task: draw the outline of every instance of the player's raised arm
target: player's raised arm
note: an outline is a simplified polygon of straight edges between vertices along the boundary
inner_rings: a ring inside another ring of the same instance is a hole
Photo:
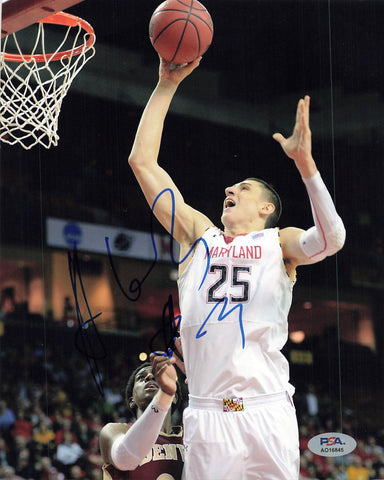
[[[310,200],[315,225],[306,231],[296,228],[286,228],[281,231],[282,247],[285,260],[294,267],[303,264],[315,263],[330,255],[334,254],[343,247],[345,240],[345,229],[342,221],[337,213],[331,197],[317,169],[312,153],[311,131],[309,125],[309,112],[310,98],[308,96],[298,101],[295,126],[292,134],[288,139],[279,133],[274,134],[273,138],[279,142],[287,156],[294,160],[296,166],[300,173],[307,190]]]
[[[104,462],[112,464],[120,471],[135,470],[153,446],[161,431],[168,433],[172,432],[171,415],[171,406],[174,402],[177,391],[177,374],[174,367],[175,359],[160,355],[151,354],[152,369],[144,368],[135,375],[133,394],[132,398],[126,400],[131,404],[135,405],[137,420],[130,426],[125,423],[109,423],[102,428],[99,438],[100,449]],[[158,388],[151,401],[147,397]]]
[[[175,66],[160,58],[159,80],[145,108],[140,121],[129,159],[129,163],[151,208],[153,207],[155,201],[154,213],[162,225],[171,233],[171,223],[174,218],[173,236],[181,245],[191,243],[200,236],[203,230],[212,224],[205,216],[190,207],[185,203],[181,194],[171,178],[165,170],[158,165],[158,157],[165,118],[174,95],[181,81],[191,73],[199,64],[200,58],[185,66]],[[172,195],[176,204],[173,210]],[[181,162],[178,158],[174,162]],[[182,168],[181,163],[178,168]]]

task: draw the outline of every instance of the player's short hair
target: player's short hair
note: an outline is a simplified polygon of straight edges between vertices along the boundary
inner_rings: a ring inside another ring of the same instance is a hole
[[[149,367],[151,368],[152,364],[149,362],[144,362],[137,366],[130,376],[126,385],[125,390],[125,395],[124,395],[126,407],[128,414],[129,419],[133,420],[137,419],[137,406],[131,407],[130,404],[130,399],[133,395],[133,390],[137,373],[142,370]],[[182,394],[180,386],[178,380],[176,383],[177,388],[176,395],[176,403],[172,403],[172,412],[177,409],[180,405],[182,400]]]
[[[261,185],[264,192],[264,196],[265,200],[273,204],[275,208],[274,212],[267,217],[265,225],[265,228],[272,228],[276,226],[280,218],[282,210],[282,205],[280,197],[274,188],[269,184],[265,181],[255,177],[250,177],[246,180],[252,180],[259,183]]]

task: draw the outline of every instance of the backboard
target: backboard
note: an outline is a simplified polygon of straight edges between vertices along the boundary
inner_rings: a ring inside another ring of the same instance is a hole
[[[84,0],[1,0],[2,19],[1,20],[1,35],[2,37],[18,31],[52,14],[66,9],[74,5],[79,3]]]

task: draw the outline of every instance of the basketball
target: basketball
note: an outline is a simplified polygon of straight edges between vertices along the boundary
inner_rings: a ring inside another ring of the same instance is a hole
[[[203,55],[207,50],[212,42],[213,34],[213,25],[211,17],[208,11],[201,3],[196,0],[167,0],[159,5],[153,13],[149,25],[149,36],[153,46],[160,56],[169,62],[176,64],[183,64],[188,63]]]

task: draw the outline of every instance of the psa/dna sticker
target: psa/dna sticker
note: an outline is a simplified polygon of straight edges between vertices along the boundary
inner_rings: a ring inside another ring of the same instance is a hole
[[[326,457],[336,457],[346,455],[352,452],[356,447],[356,441],[350,436],[342,433],[332,432],[328,432],[317,435],[311,439],[308,443],[308,447],[310,451],[318,455]]]

